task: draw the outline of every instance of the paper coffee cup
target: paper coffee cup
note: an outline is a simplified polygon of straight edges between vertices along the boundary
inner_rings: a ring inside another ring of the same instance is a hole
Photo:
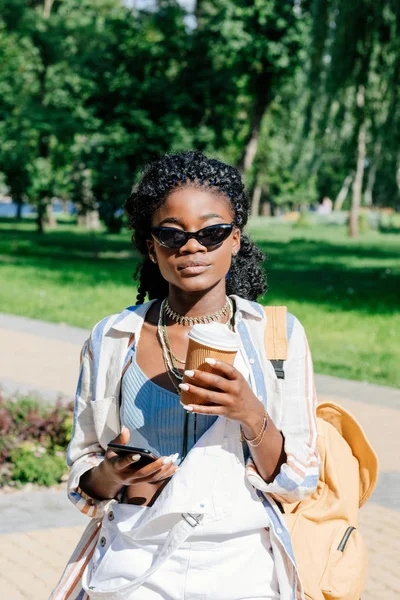
[[[198,324],[193,326],[188,335],[189,339],[189,343],[185,366],[185,370],[198,370],[211,373],[215,371],[212,366],[205,362],[205,358],[213,358],[227,363],[233,365],[237,352],[240,348],[240,337],[229,329],[227,325],[216,323],[210,323],[208,324]],[[180,398],[182,404],[208,404],[189,392],[181,391]],[[194,381],[185,376],[182,383]]]

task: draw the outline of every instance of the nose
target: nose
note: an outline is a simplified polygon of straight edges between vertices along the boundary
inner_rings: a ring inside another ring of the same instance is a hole
[[[180,254],[191,254],[200,253],[198,252],[206,253],[208,249],[194,238],[189,238],[187,242],[179,249]]]

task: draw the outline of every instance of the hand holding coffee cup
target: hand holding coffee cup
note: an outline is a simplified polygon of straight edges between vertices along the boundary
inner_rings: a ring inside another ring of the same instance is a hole
[[[198,370],[206,372],[213,373],[214,371],[212,366],[205,362],[205,358],[212,358],[233,365],[237,352],[240,348],[240,338],[237,334],[228,329],[227,325],[216,323],[211,323],[207,324],[198,324],[193,326],[188,335],[189,339],[189,343],[185,367],[185,370]],[[182,390],[180,398],[182,405],[194,404],[206,404],[205,402],[198,399],[192,393]],[[184,375],[183,384],[189,379]]]

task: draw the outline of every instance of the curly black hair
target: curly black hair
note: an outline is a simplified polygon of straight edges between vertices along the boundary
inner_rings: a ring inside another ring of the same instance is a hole
[[[164,299],[168,294],[168,283],[162,276],[157,265],[149,259],[146,241],[151,238],[151,218],[154,211],[161,206],[173,189],[186,186],[206,189],[225,196],[230,201],[234,215],[236,226],[242,231],[248,220],[250,206],[239,171],[235,168],[215,159],[207,157],[199,151],[189,151],[177,154],[167,155],[156,161],[149,163],[145,168],[140,181],[126,202],[125,207],[129,222],[129,227],[133,230],[132,241],[134,247],[142,254],[143,258],[134,275],[139,281],[137,304],[143,303],[147,294],[150,299]],[[253,301],[267,290],[265,275],[261,265],[264,259],[263,252],[242,232],[240,251],[232,259],[229,275],[226,282],[227,294],[235,294]]]

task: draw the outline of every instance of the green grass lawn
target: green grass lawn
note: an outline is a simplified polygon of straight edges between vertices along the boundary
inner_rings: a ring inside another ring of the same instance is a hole
[[[304,324],[310,341],[316,372],[400,387],[400,315],[399,310],[400,288],[400,235],[367,232],[357,240],[348,240],[345,229],[339,226],[321,226],[303,229],[259,217],[250,224],[249,232],[268,256],[265,266],[268,278],[269,291],[261,301],[270,304],[285,304]],[[0,223],[0,311],[89,328],[101,318],[136,302],[136,289],[131,277],[138,259],[130,249],[129,232],[125,231],[120,235],[85,232],[70,224],[60,224],[57,230],[38,237],[30,220],[19,224],[3,219]]]

